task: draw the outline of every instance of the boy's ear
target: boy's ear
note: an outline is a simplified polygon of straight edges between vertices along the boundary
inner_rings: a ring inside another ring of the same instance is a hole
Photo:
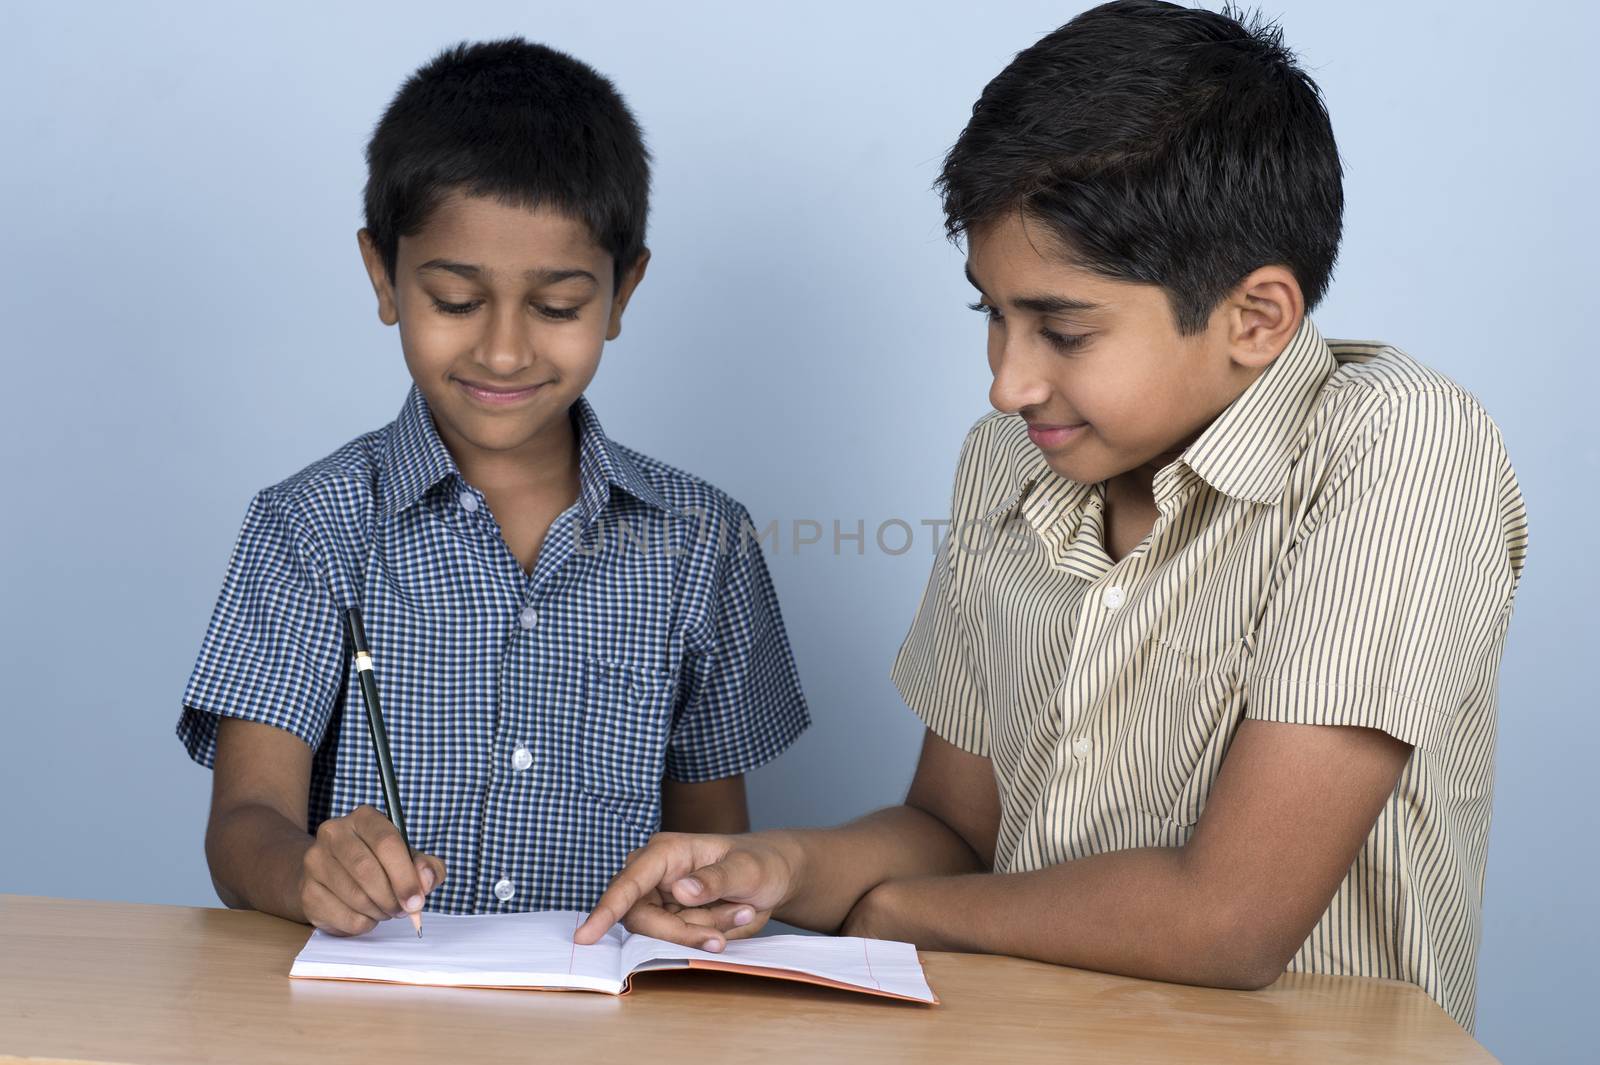
[[[1303,294],[1292,271],[1280,264],[1261,267],[1247,275],[1225,300],[1222,309],[1226,316],[1225,325],[1231,358],[1238,365],[1255,369],[1265,368],[1281,353],[1300,326],[1306,314]]]
[[[622,316],[628,302],[644,276],[650,257],[649,249],[643,249],[633,264],[622,275],[612,302],[610,318],[606,335],[607,341],[614,340],[620,335]]]
[[[385,325],[394,325],[399,321],[393,283],[368,230],[362,227],[357,234],[361,256],[378,301],[378,316]]]

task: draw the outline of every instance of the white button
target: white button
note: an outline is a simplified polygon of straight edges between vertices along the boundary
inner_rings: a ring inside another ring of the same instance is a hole
[[[533,764],[533,758],[530,750],[525,747],[517,747],[513,753],[512,758],[512,765],[515,770],[520,771],[525,771]]]
[[[519,619],[520,625],[525,629],[532,629],[538,624],[538,613],[533,607],[526,607],[520,612]]]
[[[475,496],[469,491],[464,490],[459,493],[458,499],[462,507],[469,513],[474,513],[478,507],[478,502]]]
[[[1115,610],[1121,607],[1125,601],[1125,594],[1122,588],[1118,586],[1112,586],[1105,589],[1102,595],[1102,603],[1108,610]]]
[[[1073,741],[1073,751],[1076,756],[1080,758],[1086,757],[1092,752],[1092,743],[1090,739],[1086,737],[1079,737]]]
[[[501,878],[494,886],[493,890],[497,899],[503,902],[509,901],[515,896],[515,887],[509,879]]]

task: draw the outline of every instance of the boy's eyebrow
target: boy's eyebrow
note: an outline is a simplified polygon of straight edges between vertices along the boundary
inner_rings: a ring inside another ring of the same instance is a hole
[[[597,278],[589,271],[579,268],[534,268],[524,272],[524,278],[546,284],[553,284],[576,278],[582,278],[598,284]],[[462,277],[471,279],[479,277],[485,273],[482,267],[476,265],[441,259],[434,259],[420,265],[417,269],[418,274],[433,269],[452,273]]]
[[[1100,304],[1054,295],[1038,295],[1017,298],[1011,301],[1018,308],[1042,314],[1068,313],[1094,311],[1100,308]],[[972,273],[970,265],[964,264],[964,272],[968,282],[982,294],[985,290]]]
[[[1085,301],[1052,295],[1018,297],[1011,301],[1016,307],[1042,314],[1073,313],[1093,311],[1099,309],[1100,305]]]

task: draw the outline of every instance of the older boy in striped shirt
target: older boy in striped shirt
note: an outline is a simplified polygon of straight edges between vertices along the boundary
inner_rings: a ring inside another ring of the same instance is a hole
[[[1325,292],[1338,248],[1343,200],[1337,148],[1318,91],[1270,29],[1151,0],[1129,0],[1090,10],[1020,54],[983,92],[939,179],[950,232],[968,238],[967,272],[987,320],[993,413],[970,431],[956,469],[953,524],[893,673],[899,690],[929,729],[906,803],[832,830],[657,837],[615,880],[578,937],[587,942],[612,922],[715,949],[773,916],[811,928],[910,940],[924,948],[1003,953],[1149,978],[1237,988],[1263,987],[1287,969],[1414,980],[1466,1027],[1472,1025],[1500,655],[1526,545],[1524,509],[1499,433],[1482,408],[1458,386],[1389,345],[1324,340],[1307,314]]]

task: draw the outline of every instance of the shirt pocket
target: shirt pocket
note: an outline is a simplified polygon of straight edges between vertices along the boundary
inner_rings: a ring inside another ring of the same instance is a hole
[[[602,659],[586,658],[583,671],[583,708],[579,758],[580,787],[628,819],[653,831],[659,820],[660,793],[676,683],[674,673]]]
[[[1115,774],[1134,809],[1167,825],[1186,827],[1196,824],[1225,749],[1219,735],[1233,702],[1226,655],[1194,651],[1156,638],[1145,646],[1142,665],[1131,677],[1125,741],[1122,745]]]

